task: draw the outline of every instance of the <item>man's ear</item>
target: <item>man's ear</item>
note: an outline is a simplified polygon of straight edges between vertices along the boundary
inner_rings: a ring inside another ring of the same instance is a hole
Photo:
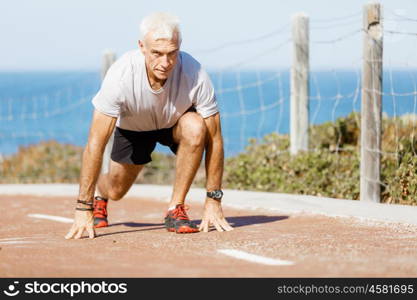
[[[145,47],[143,41],[139,40],[138,39],[138,44],[140,49],[143,54],[144,54],[145,50]]]

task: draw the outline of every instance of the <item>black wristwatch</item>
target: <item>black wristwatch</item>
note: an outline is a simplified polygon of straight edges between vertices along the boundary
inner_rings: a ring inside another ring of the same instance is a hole
[[[222,199],[223,195],[223,194],[222,190],[216,190],[208,192],[207,193],[207,197],[212,198],[212,199],[220,201]]]

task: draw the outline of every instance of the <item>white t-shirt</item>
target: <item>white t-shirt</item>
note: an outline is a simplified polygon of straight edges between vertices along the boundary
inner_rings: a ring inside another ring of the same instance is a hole
[[[162,88],[157,91],[152,90],[147,77],[144,57],[140,50],[134,50],[128,52],[118,59],[109,69],[102,84],[101,88],[92,101],[96,110],[109,116],[118,117],[116,125],[123,129],[138,131],[148,131],[172,127],[192,105],[204,119],[218,112],[217,102],[212,84],[208,75],[194,58],[184,52],[179,52],[177,63]]]

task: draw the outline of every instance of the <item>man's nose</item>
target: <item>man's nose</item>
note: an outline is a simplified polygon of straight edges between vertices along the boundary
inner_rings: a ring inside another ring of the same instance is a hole
[[[160,66],[166,69],[167,68],[169,67],[170,63],[167,55],[165,55],[161,57],[161,61]]]

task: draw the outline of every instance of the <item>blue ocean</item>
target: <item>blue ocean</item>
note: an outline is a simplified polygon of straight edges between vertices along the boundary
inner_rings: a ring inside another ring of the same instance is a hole
[[[9,155],[17,152],[19,148],[48,140],[55,140],[59,142],[82,146],[86,145],[93,108],[90,100],[99,91],[101,81],[99,72],[2,72],[0,76],[0,155]],[[222,127],[225,143],[226,155],[231,156],[243,151],[250,138],[261,138],[270,132],[289,133],[290,85],[290,70],[278,70],[276,71],[261,71],[209,72],[216,91],[222,119]],[[361,74],[356,70],[311,71],[310,82],[310,124],[318,124],[328,121],[333,121],[354,111],[360,112],[361,92]],[[384,71],[383,110],[385,114],[392,117],[407,114],[416,114],[417,106],[416,82],[417,78],[417,70],[388,70]],[[164,147],[158,146],[157,151],[168,152]]]

